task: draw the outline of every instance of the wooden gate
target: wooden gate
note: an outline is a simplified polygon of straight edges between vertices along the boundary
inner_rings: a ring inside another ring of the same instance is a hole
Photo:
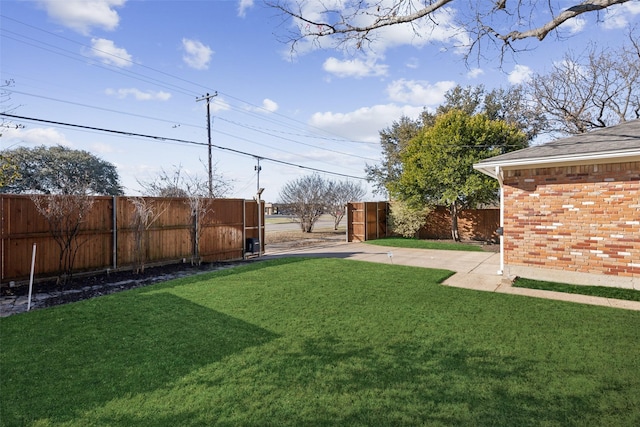
[[[387,223],[388,213],[388,202],[357,202],[347,204],[347,240],[350,242],[372,240],[389,236]]]

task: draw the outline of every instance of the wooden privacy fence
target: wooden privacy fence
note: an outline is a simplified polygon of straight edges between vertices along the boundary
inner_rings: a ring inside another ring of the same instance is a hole
[[[393,231],[388,224],[390,212],[390,202],[359,202],[347,204],[347,223],[348,241],[364,241],[377,239],[393,235]],[[459,212],[458,225],[459,236],[463,240],[498,241],[496,230],[499,225],[499,209],[495,208],[488,209],[467,209]],[[428,214],[426,224],[419,230],[418,237],[422,239],[451,239],[451,215],[448,209],[443,207],[438,207]]]
[[[388,236],[387,218],[389,210],[389,206],[388,202],[357,202],[347,204],[347,240],[350,242],[372,240]]]
[[[497,208],[490,208],[486,209],[469,209],[461,210],[458,214],[458,232],[462,240],[495,241],[499,240],[496,230],[499,226],[500,210]],[[428,214],[427,223],[419,230],[418,237],[422,239],[452,239],[451,226],[451,214],[449,209],[444,207],[438,207]]]
[[[146,265],[191,261],[194,254],[194,227],[189,200],[185,198],[142,198],[153,211],[155,219],[142,234],[136,233],[135,220],[135,209],[131,198],[101,196],[93,198],[92,206],[81,223],[77,240],[79,247],[73,266],[73,272],[101,271],[133,268],[142,257]],[[35,272],[38,278],[56,276],[59,272],[59,260],[61,251],[50,231],[50,223],[38,211],[31,196],[2,194],[0,198],[1,220],[1,270],[0,284],[28,279],[30,273],[33,243],[37,249]],[[206,213],[199,220],[200,235],[197,250],[200,260],[206,262],[238,260],[245,256],[248,239],[258,239],[258,224],[261,224],[261,241],[264,242],[264,201],[259,211],[256,201],[239,199],[203,199],[207,205]],[[263,217],[258,222],[258,211]],[[140,244],[135,243],[141,235]]]

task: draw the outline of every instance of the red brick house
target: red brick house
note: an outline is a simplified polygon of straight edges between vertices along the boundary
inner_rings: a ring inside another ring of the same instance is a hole
[[[499,180],[501,190],[501,225],[503,229],[500,273],[512,278],[517,276],[587,285],[615,286],[640,289],[640,120],[633,120],[613,127],[605,128],[490,158],[475,164],[474,168]]]

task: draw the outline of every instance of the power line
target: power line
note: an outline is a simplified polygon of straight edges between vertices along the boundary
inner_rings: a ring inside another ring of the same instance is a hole
[[[148,70],[182,82],[208,90],[205,86],[166,72],[114,54],[77,41],[38,27],[4,15],[0,14],[1,17],[49,35],[81,46],[88,49]],[[142,81],[170,89],[170,85],[175,91],[192,96],[197,96],[197,92],[188,93],[189,89],[184,88],[171,83],[164,82],[158,79],[132,71],[116,69],[92,62],[89,64]],[[46,43],[41,41],[9,30],[3,29],[4,31],[64,52],[68,52],[70,55],[65,54],[49,49],[37,46],[31,43],[21,42],[42,49],[73,59],[80,61],[88,59],[88,58],[60,47]],[[347,140],[320,128],[284,115],[276,112],[269,112],[274,115],[280,117],[296,124],[315,129],[323,134],[336,137],[335,142],[348,142],[362,144],[378,144],[374,142]],[[241,99],[224,92],[217,91],[226,97],[250,106],[255,110],[261,110],[268,111],[265,108]],[[253,117],[258,117],[263,120],[269,121],[294,129],[294,127],[281,121],[257,115]],[[246,114],[250,114],[252,112],[230,105],[230,107]],[[20,40],[6,36],[5,37],[18,41]],[[81,59],[70,56],[71,55],[79,56]]]
[[[9,88],[5,88],[5,91],[22,95],[30,96],[51,101],[63,103],[91,109],[103,111],[151,120],[178,125],[202,129],[202,126],[193,124],[164,119],[116,110],[109,108],[95,106],[72,101],[67,101],[60,99],[42,95],[38,95]],[[217,116],[217,119],[242,128],[251,130],[283,140],[329,152],[376,162],[378,160],[370,158],[321,147],[276,135],[270,133],[250,125],[240,123]],[[219,130],[215,129],[212,131],[218,134],[241,140],[249,143],[290,154],[294,154],[292,152],[254,141],[243,137]],[[299,156],[311,160],[315,160],[310,157],[301,155]]]
[[[201,146],[208,146],[209,144],[200,142],[167,137],[150,135],[118,130],[94,127],[69,123],[48,120],[16,115],[5,113],[0,113],[0,116],[6,117],[11,119],[31,121],[36,122],[69,127],[96,131],[115,134],[123,136],[139,137],[157,140],[158,141],[165,141],[176,142]],[[226,147],[219,146],[211,144],[211,146],[219,149],[254,158],[259,157],[263,160],[284,165],[313,171],[323,173],[355,179],[366,180],[366,178],[335,172],[320,169],[296,164],[284,161],[258,155]]]
[[[287,141],[306,146],[338,154],[350,156],[359,158],[365,160],[376,161],[378,160],[366,157],[353,154],[346,153],[339,151],[321,147],[281,136],[275,135],[262,129],[252,126],[239,123],[219,117],[219,120],[257,132]],[[271,131],[274,132],[279,132],[277,131]],[[302,135],[296,135],[299,136],[304,136]]]
[[[137,117],[157,121],[194,128],[202,129],[202,126],[169,120],[133,113],[115,110],[103,107],[94,106],[82,103],[55,98],[42,95],[38,95],[9,88],[5,88],[5,91],[9,92],[67,104],[125,115],[132,117]],[[297,144],[309,146],[323,151],[332,152],[346,156],[361,158],[365,160],[378,161],[374,159],[320,147],[280,136],[274,135],[267,132],[256,129],[252,126],[236,122],[216,116],[217,119],[246,129],[253,130],[280,139],[292,142]],[[289,151],[258,142],[236,135],[215,129],[214,128],[213,132],[229,137],[285,153],[290,154],[295,154]],[[302,155],[299,156],[313,161],[313,158]],[[319,161],[323,164],[328,162]]]

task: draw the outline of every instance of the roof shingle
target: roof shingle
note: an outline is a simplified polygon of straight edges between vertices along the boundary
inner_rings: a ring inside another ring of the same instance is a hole
[[[590,154],[622,153],[626,151],[633,152],[640,150],[640,118],[622,123],[618,125],[595,130],[588,133],[573,136],[515,151],[483,160],[477,164],[516,161],[531,159],[539,159],[557,157],[570,157],[574,155],[584,156]]]

